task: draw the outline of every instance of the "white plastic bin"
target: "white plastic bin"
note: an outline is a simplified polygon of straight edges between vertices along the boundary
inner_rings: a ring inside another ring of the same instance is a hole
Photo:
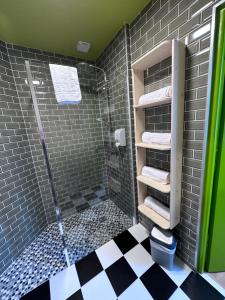
[[[169,270],[173,269],[174,258],[176,249],[176,244],[177,244],[175,239],[173,236],[172,232],[168,231],[162,229],[157,227],[153,227],[150,236],[151,251],[152,259],[159,264]]]

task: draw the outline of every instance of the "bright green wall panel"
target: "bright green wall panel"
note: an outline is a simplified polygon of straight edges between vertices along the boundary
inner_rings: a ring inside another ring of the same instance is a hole
[[[210,85],[209,122],[207,137],[207,143],[205,163],[204,181],[202,197],[202,205],[201,226],[199,242],[198,271],[202,272],[206,270],[211,272],[216,271],[223,270],[225,266],[225,241],[224,237],[225,231],[225,170],[224,166],[225,164],[225,96],[224,88],[225,80],[225,11],[222,6],[216,13],[215,33],[214,42],[214,54],[211,73],[212,75]]]
[[[0,0],[0,39],[20,45],[36,48],[63,54],[75,56],[88,59],[95,60],[119,30],[125,23],[130,23],[135,17],[150,1],[144,0]],[[75,51],[75,43],[79,40],[91,42],[92,48],[88,54],[82,54]]]
[[[213,187],[212,200],[211,214],[210,215],[209,232],[208,249],[207,254],[206,265],[207,271],[214,272],[225,271],[225,203],[225,10],[222,10],[220,14],[221,23],[220,26],[220,39],[218,44],[222,51],[220,63],[220,72],[218,86],[218,95],[220,103],[222,103],[222,107],[220,123],[219,129],[220,131],[219,135],[217,153],[215,171]]]

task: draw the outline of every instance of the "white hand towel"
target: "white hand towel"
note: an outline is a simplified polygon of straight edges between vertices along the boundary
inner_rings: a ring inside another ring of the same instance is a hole
[[[162,88],[152,92],[142,95],[139,99],[139,104],[144,105],[146,104],[158,102],[160,98],[164,99],[167,98],[171,98],[172,96],[172,88],[171,86],[167,86],[167,87]]]
[[[144,166],[142,169],[142,175],[150,178],[157,181],[161,182],[163,184],[168,184],[170,181],[170,173],[162,170],[157,169],[152,167]]]
[[[171,143],[171,133],[160,133],[148,132],[144,132],[142,135],[142,142],[145,143],[149,143],[165,145],[170,145]]]
[[[168,220],[170,220],[170,213],[169,208],[164,205],[154,198],[150,196],[147,196],[144,201],[144,205],[145,205],[153,210],[159,214],[163,217]]]
[[[77,70],[75,67],[64,66],[55,64],[49,64],[50,71],[54,88],[56,99],[59,104],[79,104],[81,100],[81,93]]]

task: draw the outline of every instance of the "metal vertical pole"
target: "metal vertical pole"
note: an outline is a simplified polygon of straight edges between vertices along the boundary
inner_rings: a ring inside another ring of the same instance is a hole
[[[127,95],[128,115],[129,128],[130,144],[130,148],[131,168],[131,184],[132,188],[133,208],[133,224],[137,224],[138,220],[137,211],[137,207],[135,195],[135,186],[134,179],[135,181],[134,172],[134,162],[132,138],[131,109],[130,92],[129,69],[130,64],[128,55],[129,51],[128,39],[127,32],[127,26],[130,26],[128,25],[124,25],[124,33],[125,43],[126,67],[126,79]]]
[[[40,114],[38,106],[37,99],[34,87],[29,61],[25,61],[26,70],[28,78],[28,83],[30,88],[32,99],[33,104],[36,118],[37,121],[39,134],[42,147],[48,175],[51,189],[52,196],[55,208],[56,213],[56,217],[58,224],[64,250],[65,257],[68,268],[70,264],[68,253],[68,249],[67,249],[65,240],[63,224],[62,223],[62,219],[61,212],[59,207],[59,203],[57,198],[56,191],[54,185],[51,169],[49,159],[46,145],[45,136],[40,116]]]

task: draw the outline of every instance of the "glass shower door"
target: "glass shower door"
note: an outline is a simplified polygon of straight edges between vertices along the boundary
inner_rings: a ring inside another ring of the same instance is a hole
[[[58,105],[55,95],[49,65],[52,61],[43,61],[41,69],[37,61],[31,61],[31,77],[33,82],[39,117],[41,140],[45,137],[43,150],[36,135],[30,135],[30,142],[35,145],[33,152],[37,173],[38,180],[48,222],[53,229],[59,223],[62,248],[66,256],[67,264],[72,264],[99,247],[132,225],[131,219],[120,209],[120,201],[128,191],[124,191],[122,184],[123,179],[121,171],[129,172],[127,162],[129,155],[128,148],[115,149],[114,131],[120,126],[125,126],[124,122],[120,125],[116,122],[112,123],[110,118],[114,116],[116,104],[110,102],[110,98],[115,96],[110,88],[116,84],[116,79],[126,83],[126,77],[122,73],[106,81],[104,72],[101,68],[88,64],[78,64],[76,59],[68,59],[66,65],[77,67],[82,97],[80,104],[64,105]],[[112,177],[111,170],[113,173],[112,160],[120,169],[121,176],[116,180],[118,170]],[[124,85],[121,90],[125,96],[126,86]],[[123,112],[126,113],[126,107]],[[33,110],[28,112],[32,114]]]

